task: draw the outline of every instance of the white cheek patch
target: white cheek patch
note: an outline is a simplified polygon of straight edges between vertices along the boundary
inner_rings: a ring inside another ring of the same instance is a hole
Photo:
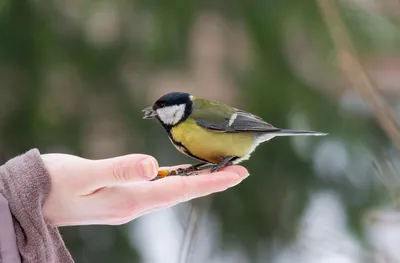
[[[175,105],[157,109],[157,113],[160,119],[164,124],[173,125],[177,123],[183,118],[186,106],[185,104],[181,104],[179,105]]]

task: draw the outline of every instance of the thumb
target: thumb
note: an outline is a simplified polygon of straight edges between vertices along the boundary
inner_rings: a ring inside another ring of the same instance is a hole
[[[113,158],[93,161],[93,165],[96,172],[95,179],[98,182],[94,184],[99,187],[111,186],[129,183],[130,182],[144,181],[148,181],[154,178],[157,174],[159,166],[155,158],[151,156],[142,154],[132,154]]]

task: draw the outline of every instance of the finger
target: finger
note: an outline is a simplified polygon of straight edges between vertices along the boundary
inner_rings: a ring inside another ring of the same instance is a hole
[[[177,176],[169,177],[159,180],[143,184],[143,187],[135,190],[137,195],[141,197],[140,203],[143,208],[148,209],[165,206],[169,206],[181,202],[208,195],[216,192],[220,192],[236,185],[248,176],[248,172],[243,166],[229,166],[218,172],[212,173],[201,172],[199,175],[186,177],[184,176]]]
[[[145,181],[151,180],[153,178],[157,175],[158,167],[158,163],[154,157],[142,154],[132,154],[108,159],[92,161],[93,170],[93,176],[96,186],[99,187],[112,186],[124,184],[132,182]]]
[[[210,174],[204,173],[200,175],[189,177],[179,177],[181,176],[168,177],[162,180],[151,182],[142,182],[134,184],[130,186],[122,186],[106,187],[94,195],[97,201],[94,203],[100,203],[102,207],[102,216],[120,222],[127,222],[137,217],[142,214],[157,209],[164,208],[195,198],[222,191],[239,183],[249,174],[246,169],[240,166],[230,166],[221,171]]]

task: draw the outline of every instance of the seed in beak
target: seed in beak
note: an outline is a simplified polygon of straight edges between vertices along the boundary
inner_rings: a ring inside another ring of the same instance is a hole
[[[143,119],[151,119],[157,116],[157,112],[153,110],[153,108],[151,107],[149,107],[144,109],[141,111],[145,113],[144,114]]]

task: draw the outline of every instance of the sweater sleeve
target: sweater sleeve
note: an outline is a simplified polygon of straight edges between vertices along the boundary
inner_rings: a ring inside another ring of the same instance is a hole
[[[20,258],[17,247],[16,240],[15,232],[14,230],[12,216],[7,201],[1,193],[0,195],[0,253],[0,263],[21,263]]]
[[[10,160],[0,168],[0,193],[7,199],[12,216],[18,250],[21,258],[21,263],[28,263],[45,262],[54,263],[58,262],[65,263],[74,262],[66,248],[57,228],[50,225],[43,216],[42,208],[46,199],[49,195],[51,186],[51,181],[48,173],[41,158],[40,153],[37,149],[33,149],[24,154]]]

